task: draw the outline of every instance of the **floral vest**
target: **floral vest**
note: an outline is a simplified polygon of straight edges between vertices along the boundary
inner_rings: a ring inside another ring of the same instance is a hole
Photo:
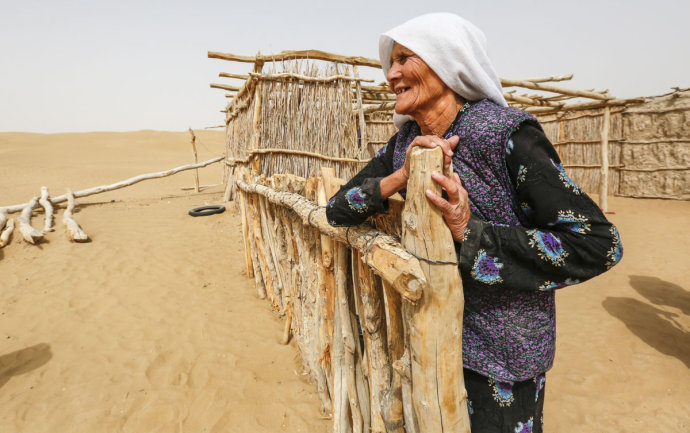
[[[526,291],[511,289],[509,277],[504,283],[488,286],[461,272],[465,301],[463,327],[463,359],[464,367],[496,380],[505,381],[522,381],[535,377],[551,368],[555,353],[555,299],[553,291]],[[528,121],[538,124],[535,118],[526,112],[512,108],[499,106],[487,99],[473,104],[452,123],[447,137],[458,135],[460,139],[453,158],[453,165],[468,193],[472,213],[484,221],[499,225],[514,226],[529,225],[529,220],[521,210],[517,201],[515,189],[510,179],[505,160],[507,142],[512,134],[523,122]],[[393,156],[393,167],[395,171],[404,165],[407,149],[416,136],[422,134],[416,122],[410,120],[399,129]]]

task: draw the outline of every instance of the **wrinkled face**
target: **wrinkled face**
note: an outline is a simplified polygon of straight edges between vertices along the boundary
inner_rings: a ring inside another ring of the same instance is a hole
[[[396,95],[396,112],[414,117],[427,111],[448,92],[453,93],[428,65],[412,51],[396,42],[391,52],[390,69],[386,77],[390,87]]]

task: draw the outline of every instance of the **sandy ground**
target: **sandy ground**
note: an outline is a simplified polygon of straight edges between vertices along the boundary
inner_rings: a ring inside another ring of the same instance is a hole
[[[70,244],[60,224],[38,247],[22,242],[15,232],[11,244],[0,250],[0,432],[327,432],[330,424],[320,413],[315,388],[303,375],[295,346],[278,344],[283,322],[271,313],[268,304],[256,298],[253,282],[245,277],[239,217],[232,212],[201,218],[188,217],[189,208],[221,202],[222,192],[219,186],[207,188],[199,195],[179,189],[194,184],[191,171],[168,178],[143,182],[133,187],[79,200],[75,217],[92,239],[88,244]],[[690,432],[690,303],[688,258],[690,202],[612,198],[610,219],[618,225],[625,249],[624,261],[610,272],[590,282],[563,290],[558,293],[558,351],[554,369],[547,375],[546,432]],[[187,133],[144,131],[133,133],[35,134],[0,133],[0,206],[25,202],[45,184],[57,196],[67,187],[77,190],[190,163],[192,156]],[[222,153],[222,134],[203,131],[199,136],[200,161]],[[216,184],[221,178],[219,165],[201,170],[201,184]],[[34,218],[34,227],[42,227],[42,215]]]

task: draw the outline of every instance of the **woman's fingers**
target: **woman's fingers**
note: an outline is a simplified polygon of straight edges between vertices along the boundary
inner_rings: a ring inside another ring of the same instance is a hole
[[[425,192],[426,197],[440,210],[445,214],[451,206],[449,202],[429,189],[428,188]]]
[[[459,141],[459,136],[454,136],[446,140],[437,136],[431,135],[427,135],[425,136],[419,136],[415,138],[408,149],[407,154],[416,146],[429,148],[440,147],[442,148],[444,156],[444,164],[443,162],[444,172],[450,173],[451,167],[453,152]]]
[[[454,178],[447,175],[444,175],[438,172],[434,171],[431,178],[441,185],[443,189],[445,189],[448,195],[450,202],[454,204],[459,201],[458,190],[458,186],[462,187],[461,186],[461,182],[459,185],[456,179],[460,179],[457,174],[453,173]]]
[[[451,231],[454,239],[460,241],[461,238],[469,219],[470,212],[467,198],[467,194],[457,173],[446,175],[436,172],[432,172],[432,179],[440,184],[446,191],[448,195],[448,201],[430,190],[426,190],[425,194],[430,201],[442,212],[445,221]]]

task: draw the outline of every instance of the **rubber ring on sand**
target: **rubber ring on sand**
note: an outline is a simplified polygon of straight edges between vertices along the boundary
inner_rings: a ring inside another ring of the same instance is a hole
[[[225,211],[225,206],[221,205],[212,205],[210,206],[206,206],[195,208],[189,211],[189,215],[194,217],[205,216],[222,213]]]

